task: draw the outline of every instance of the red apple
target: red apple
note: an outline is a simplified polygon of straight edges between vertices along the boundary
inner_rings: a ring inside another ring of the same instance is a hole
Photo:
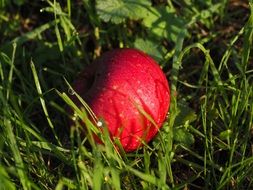
[[[139,50],[124,48],[107,52],[94,62],[90,68],[83,71],[75,82],[73,86],[76,92],[83,98],[93,111],[98,118],[102,118],[105,123],[104,127],[108,128],[111,138],[119,138],[123,148],[127,152],[133,151],[142,145],[142,142],[148,142],[155,136],[165,119],[169,108],[170,100],[170,92],[168,82],[164,74],[157,63],[149,56]]]

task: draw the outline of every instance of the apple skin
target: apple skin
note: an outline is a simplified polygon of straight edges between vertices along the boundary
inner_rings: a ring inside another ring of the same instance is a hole
[[[104,54],[92,64],[89,68],[82,71],[73,85],[73,87],[78,94],[83,98],[93,111],[98,118],[102,118],[105,123],[101,128],[103,131],[103,127],[107,127],[112,139],[119,138],[123,148],[127,152],[135,151],[137,149],[141,146],[143,141],[147,143],[154,137],[165,120],[170,104],[170,91],[167,79],[159,66],[151,57],[139,50],[128,48],[123,48],[110,51]],[[152,118],[152,122],[145,115],[146,114]],[[97,138],[94,139],[99,142]]]

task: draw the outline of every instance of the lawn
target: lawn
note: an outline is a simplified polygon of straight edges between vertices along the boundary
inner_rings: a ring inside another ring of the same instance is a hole
[[[25,189],[61,190],[70,189],[123,189],[127,190],[138,189],[238,189],[249,190],[253,189],[253,19],[253,0],[239,0],[102,0],[0,0],[0,152],[0,190]],[[95,126],[91,123],[84,125],[80,118],[89,122],[86,111],[74,106],[70,98],[74,94],[71,85],[81,71],[93,64],[95,60],[109,50],[127,47],[144,51],[157,61],[168,79],[171,91],[170,108],[163,126],[153,140],[133,152],[118,151],[106,133],[100,134],[104,140],[104,145],[95,143],[90,133],[83,133],[85,127],[87,132]],[[74,119],[70,107],[78,114]]]

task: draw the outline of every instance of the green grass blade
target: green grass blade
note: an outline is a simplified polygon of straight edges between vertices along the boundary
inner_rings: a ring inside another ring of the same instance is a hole
[[[0,165],[0,189],[7,190],[16,190],[16,188],[15,184],[11,181],[9,176],[4,167]]]
[[[11,121],[7,119],[4,119],[4,124],[6,133],[6,137],[13,155],[15,163],[18,176],[24,190],[29,190],[31,189],[31,185],[27,175],[26,173],[26,169],[20,153],[19,149],[14,132],[13,131],[13,127]]]
[[[13,51],[11,61],[10,65],[11,63],[11,65],[8,78],[8,83],[7,96],[7,100],[9,100],[9,98],[11,87],[12,82],[13,78],[14,63],[16,50],[17,44],[15,43],[13,43]]]
[[[249,61],[249,57],[250,53],[253,43],[252,44],[253,40],[253,4],[252,0],[249,4],[251,13],[247,23],[246,24],[244,28],[244,37],[243,44],[242,61],[242,65],[245,73]]]
[[[52,130],[54,134],[54,136],[56,139],[59,145],[61,145],[61,143],[59,139],[58,138],[58,137],[55,132],[54,126],[52,122],[48,113],[47,107],[44,99],[42,96],[42,90],[41,88],[39,79],[37,73],[34,63],[33,64],[32,60],[30,64],[33,75],[36,88],[38,93],[42,108],[46,117],[48,123]]]
[[[8,49],[6,48],[10,46],[10,44],[17,44],[17,46],[19,46],[26,42],[30,40],[32,40],[38,37],[39,35],[40,37],[40,34],[49,29],[53,26],[59,22],[59,20],[57,19],[55,20],[42,25],[35,29],[22,35],[15,38],[11,41],[6,43],[1,46],[1,49]]]

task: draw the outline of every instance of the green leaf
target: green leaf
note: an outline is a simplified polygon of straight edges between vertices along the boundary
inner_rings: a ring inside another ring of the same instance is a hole
[[[222,140],[226,140],[232,136],[232,131],[229,129],[226,130],[221,132],[220,131],[219,138]]]
[[[148,40],[143,39],[141,38],[137,38],[134,43],[134,47],[141,50],[145,52],[151,56],[157,61],[160,62],[162,61],[166,51],[165,48],[163,48],[159,42]]]
[[[195,119],[196,121],[197,116],[194,111],[194,110],[189,107],[189,106],[184,103],[180,103],[179,102],[178,107],[179,112],[175,120],[175,126],[178,126],[183,125],[187,122],[190,123],[194,121]]]
[[[178,34],[184,30],[186,30],[185,22],[182,18],[178,17],[177,16],[175,12],[170,7],[166,6],[161,6],[155,8],[151,7],[145,18],[143,20],[143,25],[147,27],[148,28],[148,32],[150,32],[154,35],[160,38],[169,38],[167,39],[174,41],[172,42],[176,42]]]
[[[175,142],[182,144],[189,147],[190,146],[195,142],[194,136],[188,131],[186,130],[188,129],[182,128],[175,128],[173,132],[174,136],[174,138],[173,136]]]
[[[103,21],[107,22],[111,21],[113,23],[118,24],[124,22],[127,18],[137,20],[143,18],[144,18],[148,11],[148,8],[152,7],[151,6],[151,2],[147,0],[137,0],[139,1],[133,0],[97,0],[96,8],[99,16]]]

